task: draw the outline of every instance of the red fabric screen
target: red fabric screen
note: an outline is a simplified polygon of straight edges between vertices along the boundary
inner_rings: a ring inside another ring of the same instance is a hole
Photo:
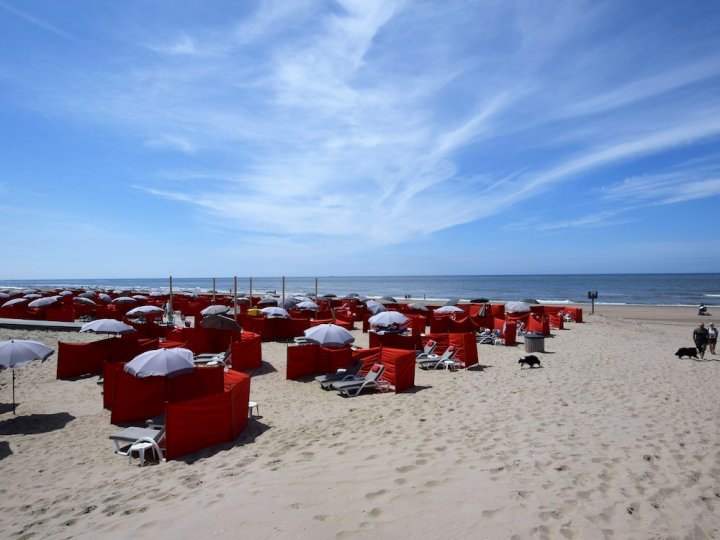
[[[191,372],[172,377],[166,379],[166,390],[165,397],[168,402],[174,402],[192,399],[210,394],[219,393],[223,391],[224,378],[224,368],[221,366],[211,366],[207,367],[198,367]]]
[[[291,346],[287,347],[287,358],[286,379],[295,379],[316,374],[316,365],[320,347],[317,345],[302,345],[298,346]]]
[[[458,348],[455,359],[465,364],[466,368],[478,363],[478,355],[475,334],[470,331],[465,333],[427,334],[423,339],[423,345],[431,339],[437,342],[435,354],[442,354],[447,350],[448,346],[453,345]]]
[[[261,339],[260,335],[250,332],[243,332],[240,341],[234,341],[231,345],[231,369],[235,371],[241,371],[262,368],[262,360]]]
[[[408,335],[408,336],[395,333],[388,333],[380,334],[373,332],[369,332],[369,344],[370,348],[381,347],[388,347],[398,349],[414,351],[419,344],[419,336],[418,338]]]
[[[155,377],[137,378],[123,371],[118,370],[115,374],[111,410],[111,422],[115,424],[147,419],[162,414],[165,407],[165,379],[161,377]]]
[[[100,374],[103,370],[103,361],[108,355],[109,349],[105,340],[95,341],[96,342],[78,343],[58,342],[58,352],[56,374],[56,379],[66,379],[79,376],[93,374]]]
[[[250,377],[246,374],[229,372],[226,376],[224,392],[190,400],[167,404],[165,413],[166,431],[166,458],[171,459],[203,448],[235,439],[248,423],[248,406],[250,390]]]
[[[316,374],[334,373],[341,368],[345,368],[352,362],[352,351],[349,346],[340,348],[320,347],[316,367]]]
[[[103,407],[108,410],[112,407],[116,376],[118,372],[123,370],[125,363],[123,362],[106,362],[103,367]]]
[[[395,387],[395,393],[414,387],[415,363],[415,354],[411,351],[388,348],[383,347],[381,351],[381,363],[386,367],[382,377]]]

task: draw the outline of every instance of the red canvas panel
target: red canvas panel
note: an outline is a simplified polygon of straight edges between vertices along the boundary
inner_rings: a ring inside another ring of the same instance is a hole
[[[447,335],[449,345],[452,345],[458,348],[455,358],[458,361],[463,363],[466,368],[478,363],[477,347],[474,333],[452,333]]]
[[[231,383],[230,392],[231,422],[231,436],[233,440],[240,434],[247,425],[248,421],[248,409],[250,394],[250,376],[243,374],[238,374],[241,378]]]
[[[505,322],[505,326],[503,330],[503,335],[505,342],[505,346],[514,346],[516,342],[517,325],[513,322]]]
[[[435,354],[440,354],[444,353],[450,344],[449,339],[449,333],[432,333],[430,334],[426,334],[423,339],[422,346],[423,348],[427,342],[427,341],[432,340],[437,343],[435,351]]]
[[[224,372],[223,383],[223,391],[228,392],[237,384],[241,381],[248,379],[249,381],[249,375],[238,372],[230,371]]]
[[[427,324],[427,317],[425,314],[407,313],[406,315],[410,320],[409,326],[411,330],[412,335],[417,337],[425,333],[426,328]]]
[[[316,365],[320,347],[317,345],[303,345],[299,346],[289,346],[287,349],[287,358],[286,379],[295,379],[316,374]]]
[[[374,332],[369,332],[369,342],[370,348],[379,347],[387,347],[396,349],[409,350],[414,351],[419,344],[418,338],[411,336],[402,335],[397,333],[392,333],[378,334]]]
[[[263,333],[265,326],[265,318],[261,316],[252,316],[245,314],[238,316],[238,321],[241,325],[244,330],[252,332],[259,335],[263,338]]]
[[[45,311],[45,319],[49,321],[72,322],[74,321],[74,313],[71,307],[62,306],[56,308],[52,307],[48,307]]]
[[[262,360],[261,339],[260,335],[250,332],[242,332],[241,340],[232,342],[231,349],[231,370],[239,371],[257,369],[262,367]]]
[[[317,324],[313,322],[306,318],[291,318],[290,321],[290,329],[289,327],[290,335],[285,339],[290,339],[296,337],[304,335],[304,331],[313,326]]]
[[[359,372],[360,375],[364,375],[368,373],[373,364],[377,363],[381,363],[381,354],[382,348],[378,347],[377,348],[357,349],[352,351],[352,360],[363,359],[363,366]]]
[[[526,327],[526,331],[532,333],[539,333],[549,337],[550,333],[550,325],[548,317],[542,316],[532,315],[529,319]]]
[[[111,409],[111,422],[115,424],[143,420],[162,414],[165,407],[165,377],[153,377],[137,378],[123,371],[117,371],[115,377]]]
[[[215,393],[219,393],[223,391],[224,379],[224,370],[223,366],[209,366],[207,367],[198,367],[191,372],[168,378],[166,388],[166,400],[169,402],[174,402],[192,399]]]
[[[505,305],[503,304],[489,304],[489,311],[492,316],[498,318],[504,318],[505,312]]]
[[[573,316],[574,321],[578,323],[582,323],[583,321],[583,309],[578,307],[567,307],[566,306],[565,311]]]
[[[165,409],[165,420],[166,434],[165,439],[167,459],[172,459],[191,452],[232,440],[233,431],[232,420],[231,392],[225,392],[174,403],[168,403]],[[244,412],[247,418],[247,403]]]
[[[71,343],[60,341],[58,343],[58,352],[56,372],[56,379],[66,379],[84,375],[99,374],[103,371],[103,363],[108,354],[107,340],[99,340],[99,341],[83,343]]]
[[[550,326],[553,328],[560,329],[560,330],[564,329],[564,323],[563,316],[558,314],[549,314],[548,317]]]
[[[335,373],[338,369],[345,368],[352,362],[352,349],[348,346],[338,348],[320,347],[320,349],[316,366],[316,374]]]
[[[415,363],[415,354],[411,351],[388,348],[382,348],[381,355],[381,362],[385,367],[382,378],[394,386],[396,393],[414,387]]]
[[[522,322],[527,324],[527,321],[531,315],[530,313],[505,313],[505,320],[516,322]]]
[[[124,362],[105,362],[103,368],[103,407],[108,410],[112,407],[115,384],[115,380],[118,372],[122,372],[125,364]]]

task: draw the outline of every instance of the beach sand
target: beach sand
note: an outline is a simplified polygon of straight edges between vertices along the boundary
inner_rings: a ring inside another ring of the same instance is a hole
[[[585,324],[571,324],[546,340],[541,369],[520,369],[517,360],[525,354],[523,347],[478,346],[481,367],[456,372],[416,370],[416,389],[402,394],[367,394],[350,400],[320,389],[315,382],[285,381],[286,344],[263,343],[264,369],[253,376],[250,397],[259,404],[260,417],[253,420],[237,441],[143,469],[112,452],[110,413],[104,409],[97,376],[67,382],[55,380],[55,355],[44,363],[35,362],[16,370],[17,417],[11,411],[11,372],[0,373],[0,468],[1,472],[0,533],[1,538],[438,538],[720,538],[720,356],[706,355],[706,361],[680,360],[673,354],[681,346],[692,346],[691,333],[698,320],[694,308],[596,306],[594,315],[585,307]],[[0,339],[36,339],[56,348],[57,340],[86,341],[94,337],[78,333],[0,330]],[[367,336],[356,330],[357,345],[367,346]]]

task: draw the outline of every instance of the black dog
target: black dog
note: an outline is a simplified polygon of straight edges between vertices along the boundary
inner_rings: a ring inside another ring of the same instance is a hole
[[[686,356],[689,358],[694,357],[692,358],[698,359],[697,352],[697,348],[693,347],[684,347],[679,349],[675,354],[679,358],[683,358],[681,357]]]
[[[542,367],[540,361],[537,356],[533,355],[528,355],[523,358],[519,359],[518,363],[520,364],[521,369],[523,369],[523,365],[527,365],[531,368],[538,367]]]

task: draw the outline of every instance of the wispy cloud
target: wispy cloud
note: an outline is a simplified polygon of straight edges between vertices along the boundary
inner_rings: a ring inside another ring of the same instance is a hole
[[[330,4],[308,0],[301,2],[264,2],[238,18],[164,33],[149,47],[155,54],[135,57],[110,73],[100,69],[39,90],[37,102],[113,129],[145,149],[182,151],[182,165],[164,165],[135,183],[147,194],[187,205],[208,225],[275,242],[284,237],[296,243],[315,237],[336,246],[344,241],[379,246],[416,239],[451,227],[496,216],[569,183],[582,182],[599,170],[720,136],[720,101],[713,90],[720,71],[720,57],[709,51],[690,54],[679,46],[672,62],[641,63],[644,54],[664,46],[663,26],[646,35],[629,23],[617,32],[601,32],[625,20],[622,3],[567,3],[551,13],[533,3],[444,3],[439,17],[436,4],[395,1],[346,0]],[[718,195],[717,175],[697,176],[689,183],[649,167],[646,174],[615,184],[612,176],[602,182],[602,210],[544,225],[549,228],[588,227],[618,222],[632,205],[665,204]],[[654,196],[642,195],[655,183]]]
[[[34,26],[56,35],[65,39],[76,41],[75,37],[63,30],[24,11],[22,11],[10,5],[3,1],[0,1],[0,8]]]

